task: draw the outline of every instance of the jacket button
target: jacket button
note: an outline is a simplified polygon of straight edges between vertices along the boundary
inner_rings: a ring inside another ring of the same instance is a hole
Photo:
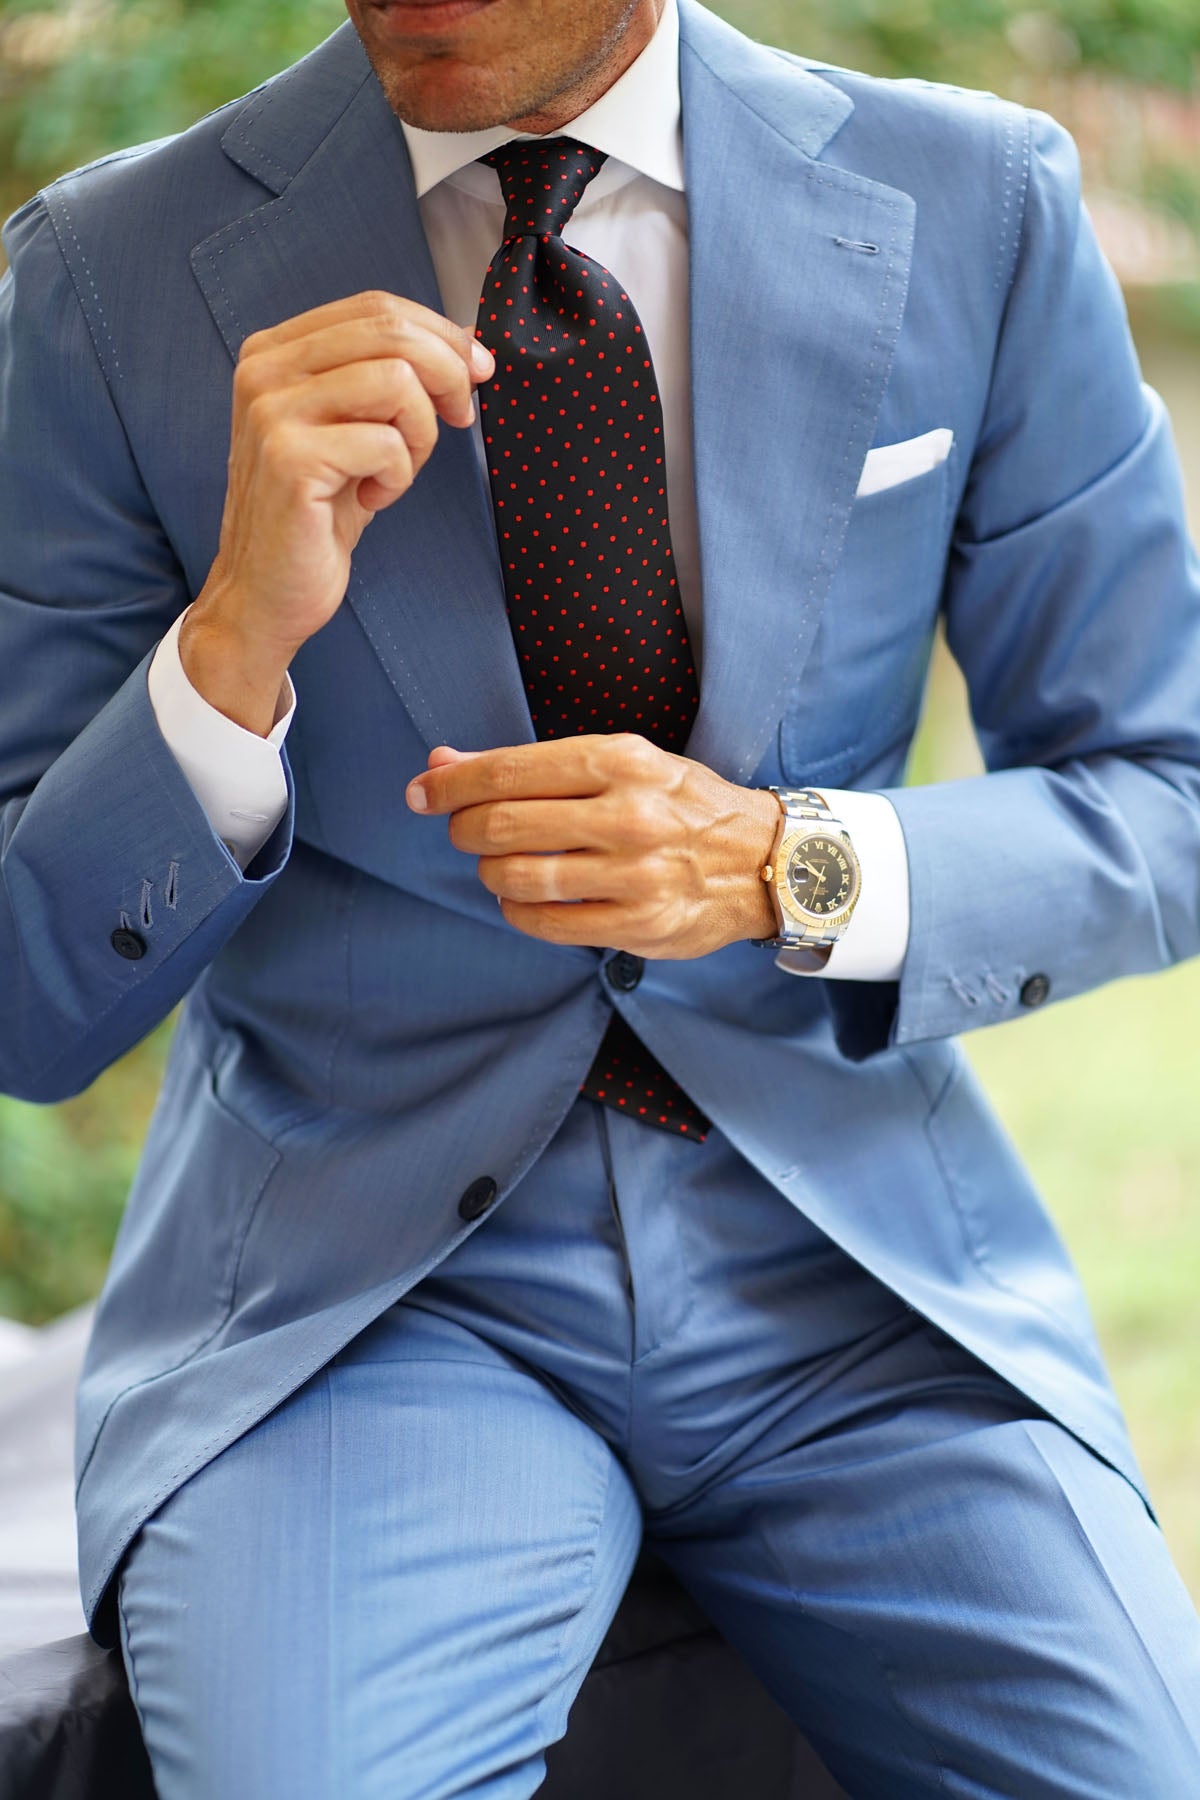
[[[146,951],[145,941],[138,933],[126,928],[117,928],[111,933],[110,942],[113,948],[124,960],[135,961],[141,959]]]
[[[472,1182],[463,1193],[458,1204],[458,1214],[465,1222],[472,1222],[481,1217],[492,1205],[497,1195],[499,1185],[492,1177],[481,1177]]]
[[[1022,985],[1019,997],[1022,1005],[1033,1008],[1042,1005],[1049,996],[1051,985],[1049,978],[1045,974],[1039,973],[1029,977]]]
[[[607,980],[612,987],[623,992],[632,992],[639,984],[644,972],[644,962],[642,958],[626,952],[618,952],[610,959],[605,970]]]

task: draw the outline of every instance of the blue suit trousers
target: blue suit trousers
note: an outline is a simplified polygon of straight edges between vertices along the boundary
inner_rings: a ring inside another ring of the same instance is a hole
[[[1153,1522],[1128,1481],[844,1254],[742,1159],[716,1129],[704,1145],[673,1139],[580,1098],[536,1166],[473,1234],[284,1404],[190,1479],[144,1526],[123,1562],[119,1590],[123,1650],[162,1800],[445,1800],[462,1795],[511,1800],[530,1795],[619,1600],[644,1532],[807,1735],[850,1795],[890,1800],[938,1794],[961,1800],[1177,1800],[1200,1793],[1200,1625]]]

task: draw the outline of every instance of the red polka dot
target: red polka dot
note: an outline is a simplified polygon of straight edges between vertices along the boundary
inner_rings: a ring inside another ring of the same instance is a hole
[[[645,528],[630,519],[642,496],[624,497],[622,512],[596,494],[615,460],[624,479],[609,481],[609,491],[649,488],[665,503],[661,457],[648,448],[662,434],[661,404],[634,373],[634,342],[640,339],[636,364],[651,390],[656,386],[642,328],[628,294],[619,289],[622,341],[613,356],[595,343],[598,313],[616,278],[573,248],[563,239],[575,206],[606,160],[603,154],[566,139],[511,142],[481,160],[497,171],[506,205],[502,244],[485,279],[476,332],[497,358],[496,376],[477,391],[496,509],[507,522],[506,496],[515,508],[500,536],[517,560],[503,564],[514,644],[536,734],[549,739],[560,729],[618,731],[630,723],[661,748],[682,752],[696,714],[698,694],[684,617],[665,569],[671,554],[664,505],[651,514],[659,563],[634,552]],[[709,1123],[616,1012],[582,1092],[621,1108],[636,1079],[646,1104],[635,1109],[645,1122],[703,1142]],[[531,456],[546,454],[559,479],[551,490],[544,476],[533,476],[524,428],[549,419],[540,429]],[[523,396],[520,426],[502,406],[506,383],[519,383]],[[571,650],[578,636],[592,645],[570,669],[559,663],[558,645]],[[580,598],[601,570],[608,611]],[[644,428],[638,438],[615,423],[624,409]],[[589,381],[608,398],[606,407],[581,399]],[[554,620],[527,630],[553,595]],[[570,548],[590,545],[581,576]],[[598,691],[586,664],[599,672],[607,675],[612,685]],[[633,636],[631,595],[645,636]],[[606,552],[593,548],[603,523]],[[678,679],[656,673],[656,666],[679,670]],[[602,342],[617,344],[615,329]]]

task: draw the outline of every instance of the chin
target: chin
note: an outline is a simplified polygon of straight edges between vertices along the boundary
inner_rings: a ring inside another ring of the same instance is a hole
[[[522,112],[522,97],[507,91],[491,71],[472,67],[448,59],[425,62],[422,66],[397,69],[385,59],[372,57],[373,66],[389,105],[403,122],[423,130],[450,132],[479,130],[503,123]]]

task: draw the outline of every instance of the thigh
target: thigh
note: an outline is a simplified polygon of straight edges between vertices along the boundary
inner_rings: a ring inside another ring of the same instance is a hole
[[[636,1555],[641,1522],[629,1479],[605,1443],[525,1369],[457,1324],[402,1305],[391,1310],[285,1404],[186,1483],[145,1526],[126,1557],[119,1586],[123,1649],[161,1800],[329,1800],[437,1800],[462,1794],[509,1800],[532,1794],[544,1775],[542,1751],[565,1730],[567,1711],[616,1608]]]
[[[958,1406],[937,1419],[884,1406],[837,1440],[809,1443],[738,1473],[687,1515],[670,1520],[657,1547],[800,1725],[855,1800],[951,1795],[963,1800],[1130,1800],[1165,1800],[1200,1792],[1200,1625],[1152,1519],[1129,1484],[1053,1421],[1040,1417],[978,1417]]]

